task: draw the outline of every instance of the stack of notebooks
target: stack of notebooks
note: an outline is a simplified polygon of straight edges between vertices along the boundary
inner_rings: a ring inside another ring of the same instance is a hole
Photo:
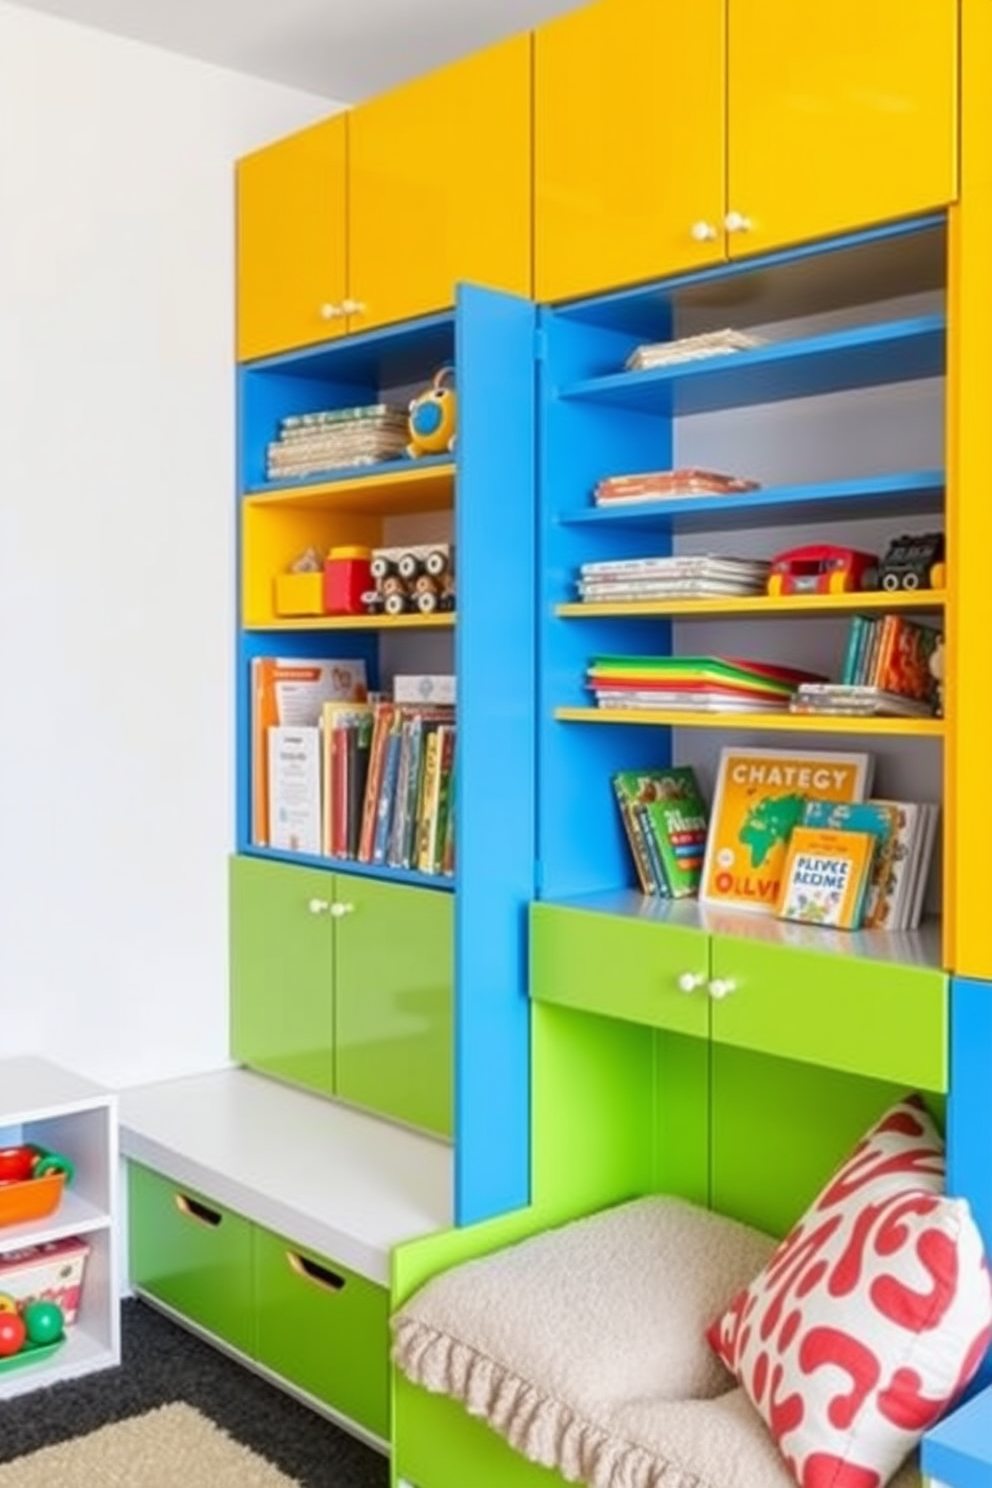
[[[916,929],[920,922],[936,835],[938,807],[930,804],[879,800],[845,803],[808,799],[788,842],[778,913],[781,918],[851,930],[864,928],[894,930]]]
[[[621,506],[678,499],[685,499],[740,494],[758,489],[758,482],[717,472],[691,468],[681,468],[629,475],[608,477],[598,482],[593,491],[593,500],[597,506],[614,509]]]
[[[690,713],[787,712],[793,695],[802,683],[821,679],[812,674],[757,661],[723,657],[675,657],[603,656],[594,658],[587,669],[587,685],[595,695],[597,706],[610,709],[652,709]]]
[[[749,333],[728,328],[667,341],[640,345],[628,357],[624,367],[629,371],[643,370],[717,356],[723,356],[764,345],[763,339]]]
[[[892,614],[877,617],[857,616],[852,622],[839,682],[800,688],[791,706],[795,712],[868,716],[929,717],[937,711],[937,684],[928,667],[942,636],[938,629]]]
[[[668,598],[735,597],[757,595],[765,592],[770,564],[761,561],[705,555],[700,556],[645,558],[601,561],[582,565],[577,586],[579,597],[583,602],[634,602]]]
[[[403,455],[408,441],[408,414],[405,408],[379,403],[286,417],[280,422],[278,439],[267,446],[267,479],[274,480],[311,476],[326,470],[376,463]]]
[[[670,898],[692,897],[698,894],[707,836],[707,811],[694,772],[690,767],[620,771],[613,778],[613,784],[626,834],[642,891],[648,895]]]

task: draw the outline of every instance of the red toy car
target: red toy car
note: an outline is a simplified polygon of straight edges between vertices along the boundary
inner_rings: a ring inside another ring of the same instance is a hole
[[[812,544],[783,552],[773,559],[768,580],[768,594],[773,595],[831,594],[855,591],[874,587],[877,582],[878,560],[876,555],[830,544]]]

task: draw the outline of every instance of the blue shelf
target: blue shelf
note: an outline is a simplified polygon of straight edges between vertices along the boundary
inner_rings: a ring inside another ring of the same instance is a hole
[[[992,1488],[992,1389],[987,1389],[936,1426],[923,1438],[922,1463],[924,1471],[935,1480],[952,1484],[957,1488]]]
[[[336,467],[323,471],[317,471],[301,476],[249,485],[243,493],[247,496],[261,496],[281,492],[300,491],[312,486],[344,483],[380,477],[400,476],[408,471],[452,466],[455,456],[447,452],[439,455],[414,458],[406,457],[346,467]]]
[[[742,495],[676,499],[606,509],[592,505],[569,512],[559,519],[564,526],[595,526],[624,529],[643,527],[672,532],[730,530],[771,525],[787,520],[791,524],[817,521],[888,516],[890,509],[901,515],[939,514],[942,510],[946,476],[942,470],[923,470],[853,479],[766,488]]]
[[[310,868],[314,868],[395,883],[429,888],[444,892],[453,892],[456,883],[453,878],[416,871],[362,863],[349,859],[339,859],[285,851],[253,845],[240,848],[240,855],[270,860]]]
[[[637,372],[621,372],[576,382],[557,389],[557,398],[668,416],[687,415],[939,376],[945,371],[946,318],[941,315],[927,315],[770,344],[746,351]]]

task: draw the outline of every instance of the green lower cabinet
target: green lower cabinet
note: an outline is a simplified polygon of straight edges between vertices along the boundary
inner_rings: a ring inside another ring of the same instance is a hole
[[[548,903],[531,906],[531,995],[535,999],[704,1038],[709,1031],[709,1002],[706,991],[709,963],[709,938],[705,932],[649,917],[641,918],[567,908]]]
[[[130,1270],[132,1283],[247,1355],[255,1353],[252,1296],[252,1225],[239,1216],[135,1163],[129,1165]]]
[[[333,901],[333,875],[322,871],[245,857],[234,857],[230,867],[231,1052],[238,1062],[321,1094],[333,1094],[334,1064],[333,1056],[334,1016],[333,964],[334,920],[329,910]]]
[[[929,1091],[946,1091],[948,1078],[947,1018],[947,977],[931,969],[846,955],[778,947],[717,934],[712,941],[713,982],[725,995],[712,999],[712,1038],[717,1042]]]
[[[453,1066],[452,1007],[453,955],[453,896],[445,892],[389,884],[337,874],[336,897],[345,911],[337,921],[335,949],[335,1088],[340,1097],[390,1117],[443,1136],[451,1135]]]
[[[385,1440],[389,1433],[389,1298],[386,1289],[259,1227],[255,1233],[254,1262],[258,1362]]]

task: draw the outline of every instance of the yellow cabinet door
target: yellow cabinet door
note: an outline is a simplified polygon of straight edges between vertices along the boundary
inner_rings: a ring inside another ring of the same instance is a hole
[[[958,0],[777,0],[728,0],[728,244],[731,258],[945,206],[957,195]]]
[[[725,123],[725,41],[724,0],[600,0],[537,29],[535,36],[535,289],[539,301],[566,299],[719,261],[724,257]]]
[[[531,285],[531,37],[521,36],[480,52],[356,107],[349,115],[349,304],[355,306],[348,328],[355,331],[441,310],[453,304],[456,283],[465,280],[527,296]]]
[[[283,351],[343,334],[347,325],[342,305],[346,297],[346,122],[342,113],[242,158],[237,169],[238,357],[243,360]]]

